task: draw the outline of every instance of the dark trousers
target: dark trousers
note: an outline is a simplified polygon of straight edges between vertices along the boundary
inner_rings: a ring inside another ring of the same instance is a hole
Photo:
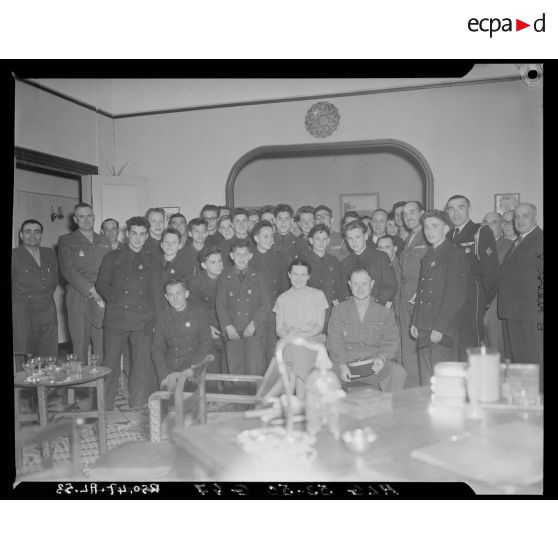
[[[472,287],[468,289],[467,298],[465,304],[460,313],[458,352],[459,360],[464,362],[468,360],[466,349],[469,348],[479,347],[484,340],[484,327],[485,305],[486,307],[484,292],[481,285],[474,281]]]
[[[13,352],[29,353],[46,357],[47,356],[58,356],[58,329],[56,308],[52,298],[43,300],[23,299],[13,299],[12,307],[13,329]]]
[[[86,314],[86,299],[76,290],[69,285],[66,295],[69,331],[72,340],[73,352],[82,362],[87,363],[88,350],[90,341],[92,346],[92,353],[103,355],[103,329],[94,326]]]
[[[263,375],[265,369],[263,339],[263,330],[260,328],[253,337],[246,338],[242,338],[238,340],[227,340],[226,345],[226,351],[229,373],[234,375],[239,374]],[[237,383],[237,388],[240,393],[249,393],[248,383]]]
[[[145,334],[143,330],[129,331],[104,327],[104,354],[103,365],[111,368],[111,374],[105,378],[105,404],[107,410],[112,410],[121,372],[121,356],[128,340],[130,344],[131,367],[129,378],[129,399],[128,403],[131,408],[141,407],[147,404],[149,395],[157,390],[157,379],[151,359],[151,344],[152,336]]]
[[[433,370],[435,365],[440,362],[453,362],[458,360],[458,336],[454,337],[453,346],[449,347],[439,344],[441,343],[433,344],[429,342],[431,331],[419,330],[419,335],[418,346],[421,347],[418,352],[419,356],[420,385],[428,385],[433,374]]]
[[[407,380],[405,386],[407,388],[420,386],[419,358],[417,346],[417,340],[410,335],[410,326],[413,308],[412,305],[405,301],[400,304],[399,312],[401,340],[401,350],[402,364],[407,373]]]
[[[540,390],[543,391],[543,323],[541,322],[526,320],[503,320],[504,332],[504,339],[511,353],[511,359],[513,363],[532,364],[538,364],[540,368]]]

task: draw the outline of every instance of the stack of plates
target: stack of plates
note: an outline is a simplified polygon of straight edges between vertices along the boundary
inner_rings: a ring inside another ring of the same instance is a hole
[[[431,379],[432,398],[433,402],[440,405],[461,406],[466,402],[466,377],[467,363],[463,362],[440,362],[434,366],[434,375]]]

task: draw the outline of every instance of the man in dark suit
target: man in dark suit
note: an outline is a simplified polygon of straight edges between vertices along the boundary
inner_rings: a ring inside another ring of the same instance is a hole
[[[149,234],[147,239],[145,242],[144,251],[148,252],[153,257],[157,258],[162,254],[161,241],[161,236],[165,228],[165,212],[162,208],[156,207],[154,208],[149,208],[145,215],[150,225]]]
[[[43,232],[42,223],[30,218],[22,223],[19,234],[22,245],[12,250],[12,264],[11,268],[12,290],[13,344],[14,352],[31,353],[35,355],[56,357],[58,353],[58,338],[57,315],[53,294],[58,283],[58,264],[56,255],[52,249],[40,246]]]
[[[541,391],[543,374],[543,319],[544,315],[543,282],[543,232],[537,224],[537,209],[532,203],[521,203],[515,210],[515,227],[519,235],[511,249],[507,253],[503,261],[498,297],[498,316],[503,319],[506,356],[518,363],[534,363],[540,366]]]
[[[503,326],[502,322],[497,315],[498,296],[496,295],[486,312],[484,321],[486,346],[499,350],[502,361],[505,357],[505,351],[503,333]],[[503,217],[497,212],[488,212],[483,219],[482,224],[490,227],[494,235],[497,249],[499,265],[501,265],[506,254],[513,244],[513,240],[504,237],[502,231]]]
[[[124,347],[129,339],[131,350],[131,368],[129,380],[129,406],[134,409],[146,406],[149,395],[157,389],[157,383],[151,360],[151,343],[156,313],[161,308],[162,294],[156,260],[145,249],[149,228],[149,221],[143,216],[128,218],[126,234],[128,242],[124,248],[109,253],[103,260],[96,283],[97,290],[107,303],[103,322],[105,351],[103,364],[111,368],[111,374],[105,379],[106,410],[112,410],[120,372],[120,360]]]
[[[230,256],[235,266],[222,272],[217,285],[217,312],[221,331],[224,337],[230,374],[263,374],[265,367],[263,337],[265,320],[271,306],[268,291],[263,274],[248,265],[253,255],[249,240],[236,240],[232,247]],[[239,390],[247,390],[247,386],[239,386]]]
[[[467,360],[466,348],[471,347],[479,347],[484,340],[484,314],[497,293],[500,272],[496,245],[493,233],[488,226],[483,226],[470,220],[470,201],[464,195],[454,195],[447,201],[446,210],[454,227],[448,231],[447,238],[456,245],[460,247],[467,257],[473,281],[473,287],[468,293],[468,297],[462,312],[459,330],[459,358],[463,361]]]
[[[347,242],[353,253],[349,254],[342,262],[342,270],[345,285],[349,280],[352,270],[356,267],[363,267],[369,270],[370,274],[374,281],[372,295],[377,303],[391,308],[397,291],[397,281],[393,270],[390,265],[389,257],[374,246],[367,246],[368,232],[367,227],[359,220],[355,220],[345,226],[344,231]],[[348,298],[348,292],[346,292],[344,299]]]
[[[217,357],[208,366],[208,371],[213,373],[226,372],[228,368],[226,362],[224,351],[224,344],[218,321],[216,310],[216,303],[217,285],[218,279],[222,273],[224,267],[221,250],[213,245],[202,250],[198,257],[202,272],[194,276],[189,284],[190,292],[190,304],[197,306],[203,309],[207,316],[209,322],[213,344],[213,354]]]
[[[471,281],[467,258],[463,251],[453,245],[446,237],[450,227],[450,220],[445,212],[438,210],[430,210],[423,214],[422,219],[425,237],[431,245],[421,261],[421,269],[415,306],[411,322],[411,335],[418,340],[421,385],[427,384],[432,376],[434,366],[441,361],[458,361],[458,344],[460,316],[466,301]]]
[[[91,206],[85,203],[75,205],[73,219],[79,228],[74,232],[64,235],[59,238],[58,248],[60,268],[62,274],[68,282],[66,289],[66,302],[68,314],[68,324],[74,352],[82,362],[87,363],[88,348],[91,340],[92,353],[103,354],[103,334],[102,327],[104,308],[104,303],[95,286],[101,264],[105,255],[111,252],[112,248],[108,239],[94,232],[94,215]]]
[[[169,373],[180,372],[194,364],[198,363],[208,354],[212,353],[212,340],[208,317],[201,307],[188,304],[187,300],[189,294],[187,283],[180,279],[171,279],[165,285],[165,297],[168,303],[158,315],[153,334],[151,353],[159,384],[167,377]]]
[[[265,320],[264,329],[265,360],[267,366],[275,354],[275,348],[278,338],[276,332],[276,321],[275,314],[272,309],[278,296],[289,288],[289,282],[287,272],[287,264],[286,255],[274,248],[274,235],[272,223],[266,221],[260,221],[254,228],[252,232],[256,247],[249,265],[263,274],[270,298],[271,305]]]
[[[409,201],[403,205],[402,215],[405,225],[410,232],[405,241],[405,245],[400,255],[401,279],[401,291],[399,312],[401,329],[402,363],[408,374],[406,387],[416,387],[420,385],[420,379],[417,341],[410,334],[411,319],[415,303],[420,273],[420,263],[422,258],[428,250],[428,244],[424,236],[421,218],[424,213],[423,205],[418,201]]]

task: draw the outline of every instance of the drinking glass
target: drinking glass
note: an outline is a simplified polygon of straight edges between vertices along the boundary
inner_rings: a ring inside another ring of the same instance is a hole
[[[25,373],[26,378],[29,378],[34,372],[34,365],[31,361],[32,359],[29,360],[29,361],[23,364],[23,369]]]
[[[38,368],[38,372],[39,374],[43,371],[41,371],[41,367],[45,364],[45,360],[43,356],[37,356],[35,359],[36,364]]]
[[[96,368],[100,358],[98,354],[91,354],[90,357],[91,370],[89,370],[93,373],[97,371],[97,368]]]
[[[47,356],[45,359],[46,365],[50,367],[56,364],[56,357],[52,356]]]
[[[69,364],[70,363],[74,361],[78,359],[74,353],[70,353],[66,355],[66,360]]]
[[[524,406],[535,405],[539,404],[539,366],[535,364],[510,364],[508,371],[508,380],[511,399],[512,404],[520,405]]]

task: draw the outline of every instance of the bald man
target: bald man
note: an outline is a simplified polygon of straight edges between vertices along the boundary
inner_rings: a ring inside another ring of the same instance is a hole
[[[507,355],[516,363],[535,363],[540,365],[541,392],[543,373],[543,323],[544,309],[543,286],[543,231],[537,224],[537,207],[529,203],[521,203],[514,211],[514,224],[519,235],[502,262],[501,276],[498,295],[498,315],[503,321],[504,340]]]
[[[485,315],[484,321],[485,329],[485,343],[490,347],[497,349],[500,353],[502,361],[505,357],[503,330],[503,325],[497,314],[497,295],[491,303]],[[482,224],[488,226],[494,234],[496,245],[499,264],[501,265],[506,254],[513,244],[513,240],[504,237],[502,231],[503,217],[497,212],[488,212],[483,219]]]

